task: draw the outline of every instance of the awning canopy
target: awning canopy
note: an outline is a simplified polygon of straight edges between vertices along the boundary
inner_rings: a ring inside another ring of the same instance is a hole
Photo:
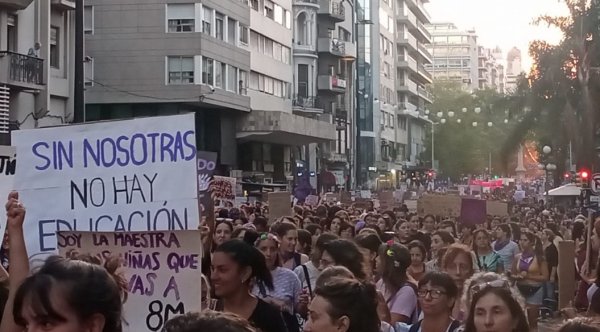
[[[551,196],[579,196],[581,192],[581,188],[577,186],[574,184],[567,184],[560,187],[549,190],[548,195]]]

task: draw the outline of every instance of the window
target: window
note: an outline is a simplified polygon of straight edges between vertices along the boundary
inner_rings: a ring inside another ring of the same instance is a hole
[[[284,25],[284,11],[282,7],[278,5],[275,4],[274,7],[274,21],[279,24]]]
[[[88,56],[84,62],[84,85],[87,86],[93,86],[94,73],[94,69],[93,58],[89,57]]]
[[[195,13],[194,4],[167,4],[168,32],[172,33],[179,32],[194,32],[195,28]]]
[[[239,40],[241,44],[248,45],[249,39],[249,30],[247,26],[240,24],[239,27]]]
[[[248,80],[248,76],[247,78],[248,73],[246,71],[240,70],[239,71],[239,78],[238,93],[242,95],[246,95],[247,94]]]
[[[285,26],[287,29],[291,29],[292,22],[291,13],[289,11],[285,10]]]
[[[87,34],[93,34],[94,26],[94,7],[92,6],[84,6],[84,33]]]
[[[54,68],[59,68],[60,63],[59,52],[59,46],[60,40],[59,29],[56,27],[51,27],[50,34],[50,66]]]
[[[228,37],[227,41],[231,44],[236,44],[236,31],[237,21],[228,17],[227,22],[227,33]]]
[[[215,24],[215,37],[220,40],[224,40],[224,22],[225,18],[223,14],[216,12],[215,17],[216,17]]]
[[[214,72],[215,78],[215,87],[221,88],[225,89],[226,80],[225,76],[226,68],[226,64],[215,61],[214,67],[215,73]]]
[[[249,0],[249,3],[250,7],[256,11],[260,10],[259,9],[259,0]]]
[[[282,62],[286,64],[290,64],[290,60],[291,52],[290,48],[283,46],[282,47]]]
[[[230,91],[235,92],[238,86],[237,75],[237,68],[233,66],[229,65],[227,67],[227,90]]]
[[[273,45],[273,58],[278,61],[282,62],[282,45],[276,42],[274,42]]]
[[[251,50],[259,52],[259,43],[261,42],[260,35],[254,31],[251,31],[250,34],[250,42]]]
[[[213,11],[212,9],[207,7],[203,7],[203,32],[207,34],[211,35],[211,30],[213,15]]]
[[[264,16],[268,17],[269,18],[274,19],[274,4],[272,1],[268,0],[264,0],[264,13],[263,11]]]
[[[250,89],[255,90],[259,90],[259,74],[255,72],[251,72],[250,75],[249,81],[249,85]]]
[[[273,40],[264,37],[264,54],[270,56],[268,57],[273,57],[273,44],[274,44]]]
[[[214,85],[213,76],[213,59],[208,58],[203,56],[202,61],[202,83],[205,84]]]
[[[15,15],[10,14],[8,15],[7,34],[7,50],[9,51],[16,52],[17,50],[17,16]]]
[[[168,59],[168,80],[169,84],[194,84],[194,58],[185,56],[169,56]]]

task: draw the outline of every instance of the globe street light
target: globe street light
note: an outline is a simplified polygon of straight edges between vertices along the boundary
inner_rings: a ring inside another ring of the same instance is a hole
[[[477,127],[478,123],[477,122],[473,122],[472,125],[473,127]]]
[[[461,123],[461,119],[457,119],[457,123],[461,124],[459,123]]]
[[[440,121],[440,123],[445,124],[446,123],[446,119],[444,118],[443,117]]]
[[[452,111],[449,111],[448,114],[449,117],[452,117],[456,114]]]
[[[443,112],[438,112],[437,115],[438,118],[441,118],[443,116]]]
[[[474,110],[475,113],[478,114],[481,112],[481,108],[480,107],[476,107]]]
[[[492,127],[493,125],[493,123],[492,122],[488,122],[487,125],[488,127]]]
[[[552,152],[552,151],[551,147],[546,145],[546,147],[545,145],[542,149],[542,151],[544,154],[548,154]]]
[[[557,168],[557,166],[551,163],[547,165],[546,164],[546,169],[549,171],[555,171]]]
[[[427,115],[431,112],[427,109],[425,111],[426,116]]]
[[[462,112],[465,113],[467,112],[467,108],[465,107],[466,108],[462,108]]]
[[[505,119],[504,122],[506,124],[508,124],[509,120],[507,119]]]

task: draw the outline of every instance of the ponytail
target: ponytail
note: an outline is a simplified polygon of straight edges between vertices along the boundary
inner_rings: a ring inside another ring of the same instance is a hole
[[[252,272],[249,280],[244,280],[245,283],[249,283],[253,278],[257,283],[261,283],[270,290],[273,290],[273,280],[270,269],[268,269],[264,255],[255,247],[239,239],[233,239],[222,244],[217,247],[215,252],[222,252],[227,254],[241,267],[250,267]]]

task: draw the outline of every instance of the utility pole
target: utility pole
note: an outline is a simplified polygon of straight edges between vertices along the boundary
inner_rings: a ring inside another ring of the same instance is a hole
[[[76,123],[80,123],[85,122],[84,80],[84,4],[84,0],[76,0],[75,17],[75,57],[74,88],[74,107],[73,114],[74,116],[73,121]]]

